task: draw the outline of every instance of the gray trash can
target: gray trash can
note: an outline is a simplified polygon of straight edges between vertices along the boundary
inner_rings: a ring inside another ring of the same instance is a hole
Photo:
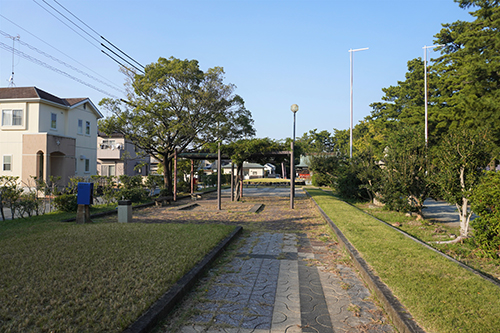
[[[132,202],[129,200],[119,200],[118,203],[118,222],[126,223],[131,222],[132,222]]]

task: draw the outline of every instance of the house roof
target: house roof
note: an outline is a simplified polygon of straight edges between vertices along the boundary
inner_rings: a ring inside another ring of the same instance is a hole
[[[76,106],[84,102],[88,102],[96,112],[100,119],[103,116],[100,112],[90,100],[89,98],[60,98],[36,87],[9,87],[7,88],[0,88],[0,100],[11,99],[39,99],[51,102],[62,106],[67,108],[71,108]]]
[[[264,168],[265,167],[259,164],[255,163],[244,162],[243,164],[243,168],[247,168],[258,169]],[[222,168],[231,168],[232,163],[228,163],[230,164],[223,165]]]

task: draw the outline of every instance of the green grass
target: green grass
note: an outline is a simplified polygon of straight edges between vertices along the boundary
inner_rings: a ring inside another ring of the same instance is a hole
[[[230,226],[214,225],[112,223],[76,224],[43,221],[19,220],[0,222],[0,332],[120,332],[131,323],[222,239],[234,229]]]
[[[406,237],[395,230],[351,206],[320,190],[308,189],[308,191],[326,213],[356,248],[376,273],[414,317],[419,325],[427,332],[498,332],[500,328],[500,288]]]
[[[416,221],[414,217],[408,217],[403,213],[385,210],[383,207],[377,207],[364,203],[356,203],[355,206],[372,215],[388,223],[392,224],[397,222],[401,224],[398,228],[415,237],[427,243],[440,251],[449,255],[454,258],[483,273],[500,280],[500,260],[490,258],[484,255],[475,243],[473,238],[469,238],[461,242],[449,244],[437,244],[436,241],[444,241],[453,239],[449,235],[460,235],[460,227],[449,226],[445,223],[434,223],[426,220]]]

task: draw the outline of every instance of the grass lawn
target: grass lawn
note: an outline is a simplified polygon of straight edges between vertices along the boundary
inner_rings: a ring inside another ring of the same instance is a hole
[[[44,220],[31,219],[0,222],[0,332],[120,332],[130,324],[173,284],[221,240],[233,230],[232,226],[214,225],[118,223],[99,223],[80,225],[73,223],[50,222],[46,220],[52,215],[52,221],[61,220],[57,213],[40,217]]]
[[[398,228],[415,237],[427,243],[442,252],[445,253],[475,269],[491,276],[500,281],[500,260],[488,258],[483,255],[474,243],[473,238],[467,239],[462,243],[446,244],[437,244],[436,241],[449,240],[451,234],[456,235],[460,235],[460,228],[447,226],[446,224],[434,223],[425,220],[421,221],[416,221],[414,217],[408,217],[402,213],[385,210],[381,207],[377,207],[364,203],[357,203],[355,206],[372,215],[390,224],[399,223]]]
[[[414,317],[419,325],[427,332],[500,332],[500,288],[406,237],[395,230],[321,190],[308,189],[308,191],[326,213],[356,248],[376,273]]]

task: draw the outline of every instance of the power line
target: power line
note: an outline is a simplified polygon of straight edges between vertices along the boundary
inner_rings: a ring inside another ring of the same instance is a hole
[[[126,62],[137,70],[144,73],[141,69],[137,68],[137,67],[125,59],[115,52],[105,45],[104,44],[100,44],[109,51],[113,53],[113,54],[121,59]],[[109,56],[104,50],[100,50],[104,53]],[[113,57],[112,59],[116,61]],[[122,65],[124,64],[120,64],[124,67],[126,67]]]
[[[98,33],[84,22],[67,9],[65,7],[55,0],[52,0],[56,3],[70,14],[83,24],[88,28],[93,31],[96,35],[101,35]],[[44,0],[42,1],[46,2]]]
[[[48,10],[48,9],[44,7],[39,3],[35,0],[33,0],[34,2],[51,15],[69,28],[92,45],[98,49],[101,49],[96,45],[94,44],[82,35],[81,34],[66,23],[64,22],[55,15]],[[98,42],[99,42],[98,40],[93,37],[92,38]]]
[[[87,76],[87,77],[105,85],[119,92],[124,93],[121,89],[115,87],[97,78],[92,76],[73,66],[68,64],[63,61],[56,58],[49,54],[45,53],[45,52],[40,50],[33,46],[18,39],[18,41],[20,44],[25,46],[61,64],[83,75]],[[6,37],[11,39],[16,38],[0,30],[0,34],[4,35]]]
[[[52,0],[56,3],[66,11],[92,31],[102,39],[113,47],[126,57],[134,62],[141,67],[143,68],[145,67],[123,51],[117,47],[88,25],[70,11],[55,0]],[[59,11],[49,4],[48,4],[46,0],[41,0],[46,4],[55,11],[69,21],[96,41],[99,42],[96,38],[92,36],[86,31],[70,19],[64,15]],[[109,48],[102,43],[99,43],[103,46],[130,65],[140,71],[143,72],[143,71],[132,64],[127,60],[117,54]],[[120,65],[125,66],[120,63]],[[106,54],[108,53],[102,52]]]
[[[32,36],[48,46],[60,53],[84,67],[96,75],[107,81],[112,84],[114,84],[113,82],[108,79],[77,60],[60,50],[43,40],[27,30],[17,24],[1,14],[0,13],[0,17],[8,21],[19,28]]]
[[[129,56],[124,52],[120,49],[110,42],[105,38],[102,35],[101,38],[105,40],[105,41],[111,45],[123,54],[133,61],[137,64],[144,69],[145,67],[134,59]],[[105,46],[102,43],[100,44],[103,46]]]
[[[108,96],[118,99],[118,97],[108,92],[97,87],[82,80],[63,71],[33,57],[21,51],[15,49],[0,41],[0,47],[10,52],[12,52],[19,56],[36,64],[47,68],[51,70],[67,77],[75,81],[85,85]]]

